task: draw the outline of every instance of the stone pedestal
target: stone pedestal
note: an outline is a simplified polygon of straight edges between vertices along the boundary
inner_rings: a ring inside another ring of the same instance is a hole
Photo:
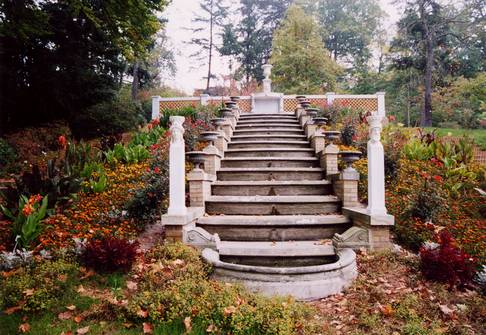
[[[320,159],[321,167],[325,170],[326,176],[334,175],[339,173],[338,166],[338,157],[339,149],[336,145],[332,144],[328,144],[325,148],[321,153]]]
[[[316,153],[319,157],[319,155],[325,148],[325,136],[316,132],[312,135],[311,140],[311,145],[315,150]]]
[[[159,96],[152,96],[152,109],[151,118],[152,120],[159,119],[161,115],[160,114],[160,101],[161,97]]]
[[[222,124],[222,129],[228,139],[229,138],[232,136],[234,128],[229,120],[223,126]]]
[[[359,206],[358,192],[358,188],[359,174],[354,168],[345,168],[333,181],[333,185],[335,193],[342,201],[344,207],[355,207]]]
[[[312,123],[311,119],[310,121],[309,119],[305,125],[304,130],[305,128],[305,133],[308,139],[311,139],[314,134],[315,133],[317,129],[317,125]]]
[[[216,148],[217,148],[222,156],[224,156],[224,152],[226,151],[228,146],[227,144],[229,140],[229,136],[228,138],[226,134],[223,130],[220,133],[220,134],[214,144]]]
[[[301,107],[297,107],[295,110],[295,116],[298,117],[296,118],[300,120],[300,116],[304,113],[305,113],[305,109]]]
[[[299,121],[301,125],[302,126],[304,127],[310,119],[310,116],[307,115],[305,111],[304,112],[300,114]]]
[[[252,95],[252,113],[261,114],[269,113],[270,114],[274,114],[283,112],[283,94],[279,93],[257,93]]]
[[[212,175],[216,176],[216,171],[219,170],[222,156],[219,151],[215,146],[211,145],[208,146],[202,150],[208,154],[207,156],[206,154],[204,165],[204,171],[209,174]]]
[[[191,207],[205,207],[205,202],[211,194],[211,183],[216,180],[216,176],[207,173],[201,169],[194,169],[187,176],[189,184],[189,188],[190,204]]]

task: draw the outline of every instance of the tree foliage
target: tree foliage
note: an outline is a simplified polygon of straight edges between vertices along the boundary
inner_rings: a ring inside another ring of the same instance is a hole
[[[290,0],[240,0],[240,6],[238,12],[240,20],[235,24],[229,24],[225,26],[222,34],[223,44],[219,50],[222,55],[233,57],[238,62],[239,66],[236,72],[236,78],[240,79],[244,78],[247,85],[252,79],[260,82],[264,78],[261,66],[269,59],[271,50],[273,32],[279,24],[291,2]]]
[[[161,26],[155,12],[162,10],[167,4],[166,0],[103,1],[91,0],[61,1],[7,0],[0,3],[0,43],[2,47],[0,74],[1,88],[0,108],[2,115],[0,122],[0,132],[9,128],[58,118],[71,119],[91,106],[111,99],[120,85],[127,63],[146,54],[148,46],[152,44],[154,35]]]
[[[324,47],[319,35],[318,27],[313,18],[306,15],[304,11],[296,5],[292,5],[288,10],[286,16],[281,25],[274,33],[272,57],[270,61],[273,65],[273,74],[274,84],[277,89],[285,93],[294,94],[300,93],[307,94],[316,94],[334,90],[336,83],[336,78],[340,71],[339,66],[329,57],[329,53]]]
[[[193,27],[191,30],[193,35],[189,43],[195,45],[199,48],[192,56],[202,63],[203,60],[208,69],[206,79],[206,92],[209,92],[210,84],[211,79],[215,77],[212,71],[213,53],[216,49],[217,45],[216,41],[217,33],[217,28],[223,26],[224,20],[227,16],[227,12],[228,8],[224,5],[222,0],[200,0],[199,9],[192,21]]]

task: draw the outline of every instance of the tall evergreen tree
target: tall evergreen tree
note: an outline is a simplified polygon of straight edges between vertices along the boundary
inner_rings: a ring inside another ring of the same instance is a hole
[[[209,92],[210,82],[214,75],[212,72],[213,53],[216,49],[217,28],[223,26],[223,21],[227,15],[227,7],[224,5],[222,0],[200,0],[200,9],[192,21],[195,27],[190,29],[193,33],[195,37],[191,38],[190,43],[196,45],[199,50],[191,56],[195,57],[199,61],[204,61],[207,66],[206,88],[206,92]]]
[[[253,79],[259,82],[264,78],[261,66],[270,58],[273,32],[278,26],[292,0],[241,0],[238,12],[239,22],[233,25],[225,25],[223,33],[223,44],[219,51],[223,55],[234,57],[240,65],[236,71],[237,79],[244,79],[247,84]]]
[[[273,65],[273,71],[274,85],[278,90],[288,94],[315,94],[333,90],[335,88],[336,78],[340,70],[339,66],[329,57],[329,53],[324,47],[318,31],[318,27],[313,18],[306,15],[304,11],[296,5],[292,5],[288,10],[284,20],[279,28],[275,31],[273,41],[273,48],[271,62]]]
[[[484,16],[473,11],[476,7],[467,1],[461,7],[457,7],[451,3],[445,4],[436,0],[409,0],[404,13],[398,23],[399,33],[392,43],[392,49],[395,53],[394,68],[401,69],[414,68],[422,72],[424,89],[423,104],[420,120],[420,126],[432,126],[432,92],[435,85],[443,85],[446,76],[460,73],[460,63],[464,64],[462,57],[467,59],[466,64],[472,63],[483,64],[484,70],[484,60],[478,59],[472,61],[471,56],[484,54],[484,47],[476,47],[479,40],[477,35],[482,30],[477,28],[484,24]]]
[[[0,107],[0,132],[15,126],[44,122],[54,118],[63,118],[69,120],[95,104],[111,99],[118,88],[125,71],[125,63],[134,61],[135,55],[144,55],[160,25],[156,12],[164,9],[167,4],[166,0],[142,0],[122,2],[90,0],[64,1],[7,0],[0,2],[0,42],[1,48],[0,75],[1,90]]]

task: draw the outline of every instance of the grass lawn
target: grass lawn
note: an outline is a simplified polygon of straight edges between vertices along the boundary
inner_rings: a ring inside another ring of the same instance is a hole
[[[486,150],[486,129],[464,129],[442,128],[436,128],[430,127],[432,128],[425,128],[430,131],[436,129],[436,134],[443,136],[447,136],[449,133],[453,136],[458,137],[462,136],[466,134],[472,137],[477,145],[481,147],[484,150]]]

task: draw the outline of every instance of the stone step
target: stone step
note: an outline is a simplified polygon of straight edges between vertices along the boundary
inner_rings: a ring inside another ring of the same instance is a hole
[[[296,119],[296,118],[295,114],[291,113],[268,114],[245,113],[242,114],[241,113],[239,119],[245,120],[248,119],[255,119],[253,118],[262,119],[269,119],[278,118],[276,119],[283,118]]]
[[[329,214],[330,215],[268,215],[262,216],[240,215],[218,216],[205,216],[198,219],[197,225],[203,228],[207,231],[213,234],[218,233],[221,240],[238,241],[278,241],[328,239],[333,237],[335,233],[342,233],[351,226],[350,220],[346,216]]]
[[[294,241],[272,242],[254,242],[228,241],[218,243],[218,250],[221,261],[235,264],[239,264],[259,266],[286,267],[293,266],[308,266],[319,265],[325,263],[330,263],[336,261],[335,251],[332,245],[327,244],[323,244],[318,241]]]
[[[307,137],[304,135],[292,135],[294,134],[286,135],[275,135],[269,134],[271,135],[264,134],[266,135],[257,135],[259,136],[251,135],[240,135],[232,136],[231,139],[232,142],[249,141],[288,141],[286,140],[294,141],[298,141],[302,140],[307,141]]]
[[[206,202],[206,213],[213,215],[218,215],[222,214],[227,215],[296,215],[303,214],[312,215],[336,213],[340,210],[341,204],[339,198],[333,195],[309,196],[218,196],[212,195]]]
[[[305,135],[303,129],[291,128],[271,128],[265,127],[267,128],[253,129],[248,128],[241,130],[237,129],[233,131],[233,136],[252,136],[269,135],[273,136],[284,135]]]
[[[331,194],[331,188],[332,184],[326,180],[298,180],[296,181],[290,180],[258,181],[253,180],[249,181],[217,181],[211,184],[212,195],[239,195],[243,196],[266,195],[324,195]]]
[[[280,181],[301,180],[322,180],[324,177],[324,171],[320,168],[289,168],[285,167],[281,168],[275,168],[220,168],[217,172],[217,180],[222,181],[267,181],[276,180]]]
[[[315,150],[311,148],[257,148],[253,149],[229,149],[225,151],[225,158],[228,157],[315,157]]]
[[[307,141],[293,141],[287,140],[283,141],[268,140],[264,141],[240,141],[234,142],[232,141],[228,143],[228,149],[245,148],[281,148],[279,147],[288,148],[306,148],[310,147],[310,143]]]
[[[245,168],[243,167],[251,168],[256,167],[260,168],[267,167],[320,167],[319,159],[315,157],[225,157],[221,162],[221,168]]]
[[[274,167],[252,168],[245,167],[243,168],[220,168],[217,172],[217,179],[221,181],[270,181],[274,180],[279,181],[291,181],[314,180],[320,180],[324,179],[324,172],[320,167],[310,168],[302,168]]]
[[[274,119],[265,119],[261,118],[263,119],[240,119],[237,121],[237,125],[251,125],[263,123],[263,124],[272,123],[287,124],[296,125],[300,125],[299,121],[295,118],[295,119],[286,118],[280,119],[272,118]]]
[[[297,123],[296,124],[278,123],[270,123],[262,122],[264,123],[259,122],[261,123],[241,124],[237,123],[235,129],[237,130],[250,129],[267,130],[268,128],[289,129],[302,129],[301,125]]]

